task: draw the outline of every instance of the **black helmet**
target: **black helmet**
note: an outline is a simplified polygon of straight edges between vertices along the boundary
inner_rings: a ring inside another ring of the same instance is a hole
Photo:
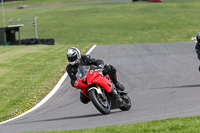
[[[79,63],[81,56],[80,50],[79,49],[75,47],[70,47],[72,48],[69,48],[66,54],[69,62],[71,65],[75,65],[75,64]]]
[[[197,43],[198,41],[200,44],[200,31],[196,36]]]

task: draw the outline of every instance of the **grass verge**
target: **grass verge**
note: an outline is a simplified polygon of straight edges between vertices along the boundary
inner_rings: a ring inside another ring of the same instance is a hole
[[[28,19],[38,16],[37,22],[38,26],[38,36],[41,38],[54,38],[56,45],[75,44],[83,44],[81,43],[89,44],[93,43],[98,44],[122,44],[143,43],[166,42],[179,42],[190,41],[191,37],[195,36],[199,31],[198,27],[200,18],[197,12],[199,12],[200,2],[191,0],[193,1],[168,1],[159,3],[141,2],[115,3],[99,4],[77,5],[72,5],[49,7],[41,8],[9,10],[5,11],[7,25],[10,18],[21,18],[21,23],[24,23],[25,26],[21,28],[21,38],[27,38],[34,37],[34,28],[31,22],[22,21]],[[2,14],[0,14],[0,18],[2,18]],[[1,20],[0,25],[3,25]]]
[[[156,121],[144,122],[132,124],[124,125],[118,125],[102,127],[99,127],[91,129],[76,130],[66,131],[56,131],[36,132],[39,133],[103,133],[101,132],[110,133],[152,133],[199,133],[200,131],[200,127],[199,129],[200,123],[200,116],[196,116],[198,117],[194,117],[176,118],[172,118]],[[32,132],[23,132],[26,133],[34,133]]]
[[[58,45],[54,46],[38,45],[32,46],[11,46],[1,47],[0,52],[0,93],[0,104],[1,102],[0,110],[1,114],[0,115],[0,121],[6,120],[21,114],[26,111],[32,107],[42,99],[55,85],[61,77],[65,71],[65,67],[67,63],[66,56],[65,54],[67,50],[72,45]],[[81,45],[74,45],[77,47],[84,53],[90,46],[83,44]]]

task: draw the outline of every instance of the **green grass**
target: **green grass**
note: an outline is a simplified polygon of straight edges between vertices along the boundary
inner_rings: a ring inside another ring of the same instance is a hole
[[[199,129],[200,123],[200,116],[196,116],[198,117],[194,117],[176,118],[171,118],[158,121],[143,122],[139,123],[124,125],[117,125],[111,126],[99,127],[91,129],[76,130],[64,131],[56,131],[40,132],[36,132],[39,133],[103,133],[101,132],[110,133],[199,133],[200,131],[200,127]],[[28,133],[33,133],[31,132],[25,132]]]
[[[32,46],[12,46],[0,47],[0,90],[0,104],[1,102],[0,110],[1,114],[0,115],[0,121],[6,120],[23,113],[32,107],[42,99],[55,85],[61,77],[65,71],[65,67],[67,64],[66,56],[65,54],[68,48],[73,45],[57,45],[53,46],[39,45],[34,45]],[[80,45],[75,45],[81,49],[83,53],[88,49],[87,45],[84,44]]]
[[[28,18],[33,18],[38,15],[38,36],[41,38],[54,38],[56,44],[60,45],[65,44],[81,44],[82,42],[90,44],[90,43],[103,44],[122,44],[143,43],[166,42],[175,42],[190,41],[190,38],[196,35],[199,31],[198,27],[200,19],[199,14],[198,15],[200,3],[199,1],[179,1],[175,2],[170,2],[154,3],[144,2],[116,3],[102,4],[80,5],[61,6],[41,8],[28,9],[16,10],[5,10],[6,18],[6,23],[11,18],[22,18],[22,20]],[[26,27],[22,27],[22,31],[21,38],[29,38],[31,33],[33,35],[34,29],[32,26],[32,22],[31,22],[32,31]],[[2,23],[0,20],[0,26]]]
[[[44,46],[40,45],[30,46],[12,46],[0,47],[0,104],[0,121],[2,121],[18,115],[32,107],[46,95],[53,87],[64,72],[66,61],[65,51],[71,46],[77,46],[84,52],[89,44],[121,44],[142,43],[165,42],[179,42],[188,41],[199,32],[199,24],[200,18],[198,12],[199,12],[200,2],[196,0],[193,1],[180,1],[156,3],[143,2],[129,3],[114,3],[104,4],[78,5],[62,6],[16,10],[5,10],[6,20],[7,24],[10,18],[32,18],[38,15],[38,34],[40,38],[54,38],[56,45],[54,46]],[[101,127],[96,129],[75,131],[69,131],[72,132],[133,132],[175,132],[179,131],[188,132],[199,132],[199,117],[190,117],[188,118],[181,118],[156,121],[120,126]],[[24,5],[31,6],[43,4],[54,4],[52,0],[46,0],[42,1],[36,0],[29,0],[27,1],[5,3],[5,7],[16,7],[22,3]],[[22,29],[21,38],[29,38],[34,33],[25,26]],[[69,0],[67,2],[83,2],[80,0]],[[64,0],[59,0],[58,3],[66,2]],[[4,25],[2,21],[0,21],[0,26]],[[0,10],[0,18],[2,18],[2,13]]]

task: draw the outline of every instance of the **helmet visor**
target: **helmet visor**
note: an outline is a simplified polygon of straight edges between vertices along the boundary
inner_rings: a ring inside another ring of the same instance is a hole
[[[71,57],[67,57],[69,62],[73,62],[77,60],[78,56],[77,58],[77,53],[76,55]]]

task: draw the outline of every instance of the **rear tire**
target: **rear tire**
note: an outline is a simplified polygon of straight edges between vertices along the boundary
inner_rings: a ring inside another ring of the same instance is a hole
[[[110,104],[108,99],[104,100],[103,100],[99,97],[102,97],[97,93],[95,89],[93,89],[88,92],[90,99],[91,100],[93,104],[97,109],[98,110],[103,114],[109,114],[110,112]]]
[[[120,109],[120,110],[125,111],[129,110],[130,109],[132,104],[131,105],[131,100],[127,94],[126,95],[121,97],[123,100],[123,105]]]

